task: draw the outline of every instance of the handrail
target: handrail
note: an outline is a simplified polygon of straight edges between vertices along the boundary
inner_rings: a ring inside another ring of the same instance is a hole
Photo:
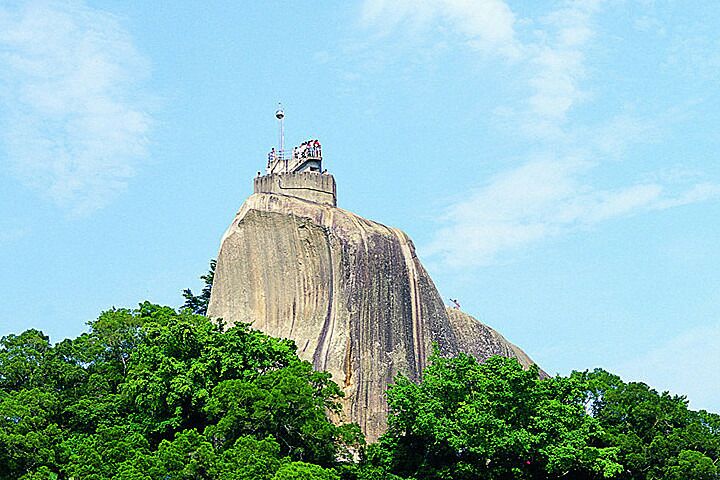
[[[292,160],[322,160],[322,153],[320,152],[314,155],[310,154],[310,152],[306,152],[306,156],[299,156],[297,151],[290,151],[287,150],[283,151],[275,151],[274,155],[270,155],[269,158],[272,161],[283,160],[281,161]]]
[[[292,150],[285,150],[283,151],[277,151],[276,150],[274,159],[277,160],[288,160],[292,159]]]

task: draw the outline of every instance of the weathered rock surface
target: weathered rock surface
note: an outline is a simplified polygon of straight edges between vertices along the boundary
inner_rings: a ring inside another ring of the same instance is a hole
[[[457,347],[459,351],[473,355],[480,360],[484,360],[493,355],[498,355],[516,358],[520,364],[527,367],[535,362],[521,349],[508,341],[499,333],[490,327],[482,323],[470,315],[460,310],[448,307],[447,312],[449,321],[457,342]],[[541,370],[539,375],[546,377],[546,373]]]
[[[464,350],[482,360],[496,354],[516,357],[525,366],[533,362],[522,350],[506,341],[500,334],[459,310],[447,309],[431,279],[417,258],[412,242],[403,231],[373,222],[333,206],[275,193],[254,193],[242,206],[222,239],[208,313],[212,317],[222,317],[227,323],[246,322],[273,336],[295,340],[300,357],[313,363],[315,368],[329,371],[345,393],[344,411],[340,420],[357,422],[371,441],[383,432],[387,413],[385,390],[399,372],[418,381],[435,341],[443,354],[448,356]]]

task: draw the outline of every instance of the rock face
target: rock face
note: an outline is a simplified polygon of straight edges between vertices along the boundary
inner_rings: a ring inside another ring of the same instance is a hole
[[[482,360],[494,354],[516,357],[525,366],[533,362],[522,350],[506,341],[501,335],[459,310],[447,309],[431,279],[417,258],[412,242],[403,231],[370,221],[334,206],[334,201],[320,202],[260,189],[256,180],[256,192],[245,201],[222,239],[208,313],[212,317],[222,317],[226,323],[245,322],[273,336],[295,340],[300,357],[309,361],[318,369],[327,370],[345,392],[343,415],[337,420],[357,422],[370,441],[383,433],[387,412],[385,390],[400,372],[418,381],[435,341],[444,356],[466,351]]]

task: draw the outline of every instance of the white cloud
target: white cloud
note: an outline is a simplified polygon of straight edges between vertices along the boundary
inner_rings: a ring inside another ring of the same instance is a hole
[[[25,228],[13,227],[8,228],[4,228],[0,229],[0,245],[14,242],[23,238],[29,234],[29,230]]]
[[[494,109],[498,123],[514,133],[518,130],[533,143],[519,158],[518,164],[497,174],[450,205],[441,217],[441,226],[423,252],[432,260],[459,267],[482,265],[496,261],[498,255],[515,251],[546,239],[628,215],[661,210],[703,201],[720,198],[720,186],[693,178],[645,179],[627,180],[622,184],[599,186],[597,178],[609,178],[614,165],[625,158],[629,146],[662,139],[663,121],[640,118],[630,107],[591,125],[571,122],[573,110],[594,96],[582,87],[589,74],[588,55],[596,45],[597,36],[595,20],[606,0],[563,1],[553,12],[534,18],[517,18],[505,1],[438,0],[419,2],[410,1],[366,0],[363,15],[364,24],[378,27],[386,36],[393,32],[437,33],[431,27],[444,26],[460,35],[460,45],[477,45],[484,54],[490,51],[500,53],[499,60],[516,69],[518,82],[524,82],[524,95]]]
[[[363,5],[362,20],[364,24],[376,27],[386,34],[397,29],[401,25],[410,29],[420,29],[438,21],[442,25],[451,27],[452,31],[460,35],[467,46],[486,53],[496,53],[509,58],[514,58],[520,55],[520,46],[516,40],[514,28],[515,16],[507,4],[502,0],[432,0],[419,2],[414,0],[366,0]]]
[[[561,129],[571,109],[588,96],[580,87],[580,81],[586,76],[585,57],[584,50],[595,35],[592,25],[593,15],[603,2],[599,0],[589,0],[570,3],[540,20],[541,29],[538,39],[525,45],[528,67],[530,71],[529,86],[531,91],[526,108],[521,122],[526,132],[533,136],[554,137],[562,134]]]
[[[575,143],[586,145],[595,150],[597,156],[608,159],[623,159],[628,147],[638,143],[656,143],[662,138],[662,124],[663,118],[651,120],[643,119],[628,113],[621,113],[611,118],[607,119],[600,124],[587,127],[574,127],[573,134]]]
[[[591,25],[592,14],[599,8],[602,0],[589,0],[569,3],[564,7],[539,20],[543,29],[537,32],[540,37],[531,42],[523,43],[518,39],[516,28],[517,18],[509,6],[504,0],[431,0],[420,2],[409,0],[366,0],[363,5],[362,20],[364,24],[375,27],[383,34],[400,31],[426,31],[432,26],[439,26],[460,36],[464,44],[483,53],[494,53],[513,61],[520,61],[530,66],[531,72],[528,81],[528,88],[532,91],[525,106],[523,125],[530,133],[544,135],[557,133],[558,124],[563,122],[570,109],[587,95],[578,86],[585,73],[583,48],[594,35]]]
[[[694,328],[639,356],[621,365],[614,366],[610,369],[620,374],[628,381],[642,381],[659,390],[669,390],[674,393],[687,395],[692,409],[707,409],[716,412],[720,411],[720,403],[717,397],[717,390],[720,380],[720,323]]]
[[[143,108],[137,81],[146,75],[149,67],[147,61],[136,51],[130,36],[112,16],[87,6],[81,1],[48,1],[27,1],[21,5],[0,7],[0,93],[4,106],[1,118],[3,129],[2,139],[10,170],[23,182],[75,214],[83,214],[101,207],[126,186],[127,179],[133,175],[138,161],[145,153],[151,118]]]
[[[490,178],[488,182],[448,208],[440,220],[443,226],[436,233],[433,240],[424,250],[426,254],[452,267],[469,267],[494,263],[500,254],[513,251],[553,237],[596,225],[605,221],[638,213],[665,209],[720,197],[720,186],[704,183],[687,186],[681,185],[674,187],[653,182],[640,183],[613,189],[599,189],[586,179],[598,164],[575,157],[562,159],[538,159]]]

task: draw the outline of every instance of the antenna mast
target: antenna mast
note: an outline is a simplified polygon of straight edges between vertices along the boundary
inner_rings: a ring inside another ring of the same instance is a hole
[[[280,159],[284,159],[284,111],[281,103],[278,103],[278,108],[275,114],[276,118],[279,120],[279,147],[278,154]]]

